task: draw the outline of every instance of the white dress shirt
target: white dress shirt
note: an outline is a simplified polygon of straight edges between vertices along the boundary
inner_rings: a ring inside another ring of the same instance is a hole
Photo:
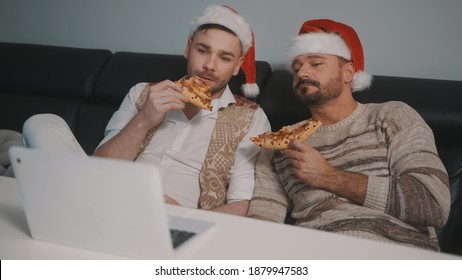
[[[218,115],[218,110],[236,101],[228,86],[220,98],[212,100],[213,111],[201,110],[189,121],[181,110],[170,111],[165,115],[165,119],[157,129],[151,142],[137,160],[139,162],[154,164],[159,168],[162,178],[164,193],[170,196],[183,206],[197,209],[200,193],[199,176],[211,138]],[[231,178],[227,194],[227,202],[242,200],[248,200],[252,197],[254,186],[254,164],[260,148],[251,142],[249,138],[270,130],[270,124],[263,110],[259,107],[255,113],[249,132],[240,143],[235,155],[235,160],[231,170]],[[138,113],[135,104],[147,83],[140,83],[131,88],[118,110],[114,114],[106,127],[105,136],[100,145],[104,143],[118,133]]]

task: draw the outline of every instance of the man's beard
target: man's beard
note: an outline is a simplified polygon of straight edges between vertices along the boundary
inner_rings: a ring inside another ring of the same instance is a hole
[[[301,79],[294,87],[295,98],[303,104],[308,107],[320,105],[327,103],[329,101],[336,99],[341,94],[342,88],[342,82],[341,75],[339,75],[331,79],[323,87],[319,82],[309,79]],[[306,87],[300,88],[303,84],[308,84],[314,86],[318,88],[317,92],[311,93],[307,93],[309,89]]]

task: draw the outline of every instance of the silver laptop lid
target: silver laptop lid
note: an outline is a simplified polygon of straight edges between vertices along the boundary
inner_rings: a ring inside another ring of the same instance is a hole
[[[170,259],[174,256],[164,203],[160,178],[156,166],[119,160],[49,152],[18,147],[11,147],[10,154],[13,168],[20,190],[29,227],[33,238],[83,247],[137,258],[152,259]]]

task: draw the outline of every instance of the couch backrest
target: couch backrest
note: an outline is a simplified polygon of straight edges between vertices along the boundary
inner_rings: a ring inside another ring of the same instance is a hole
[[[95,97],[96,101],[119,106],[123,99],[131,87],[140,82],[152,82],[161,81],[166,79],[177,80],[186,74],[186,61],[183,56],[177,55],[153,54],[125,52],[116,52],[113,56],[104,69],[99,79],[95,89]]]
[[[96,81],[104,65],[113,54],[107,50],[86,49],[35,45],[31,44],[5,43],[0,42],[0,128],[14,130],[21,132],[24,121],[29,117],[38,113],[52,113],[57,114],[64,118],[73,129],[76,124],[76,117],[80,106],[89,100],[94,89]]]

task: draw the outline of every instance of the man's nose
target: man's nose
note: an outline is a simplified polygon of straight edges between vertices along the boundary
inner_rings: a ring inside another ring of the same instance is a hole
[[[207,70],[212,71],[215,69],[216,65],[216,56],[210,54],[204,63],[203,68]]]
[[[309,64],[303,64],[298,70],[296,74],[298,78],[307,78],[311,77],[312,73],[312,69]]]

